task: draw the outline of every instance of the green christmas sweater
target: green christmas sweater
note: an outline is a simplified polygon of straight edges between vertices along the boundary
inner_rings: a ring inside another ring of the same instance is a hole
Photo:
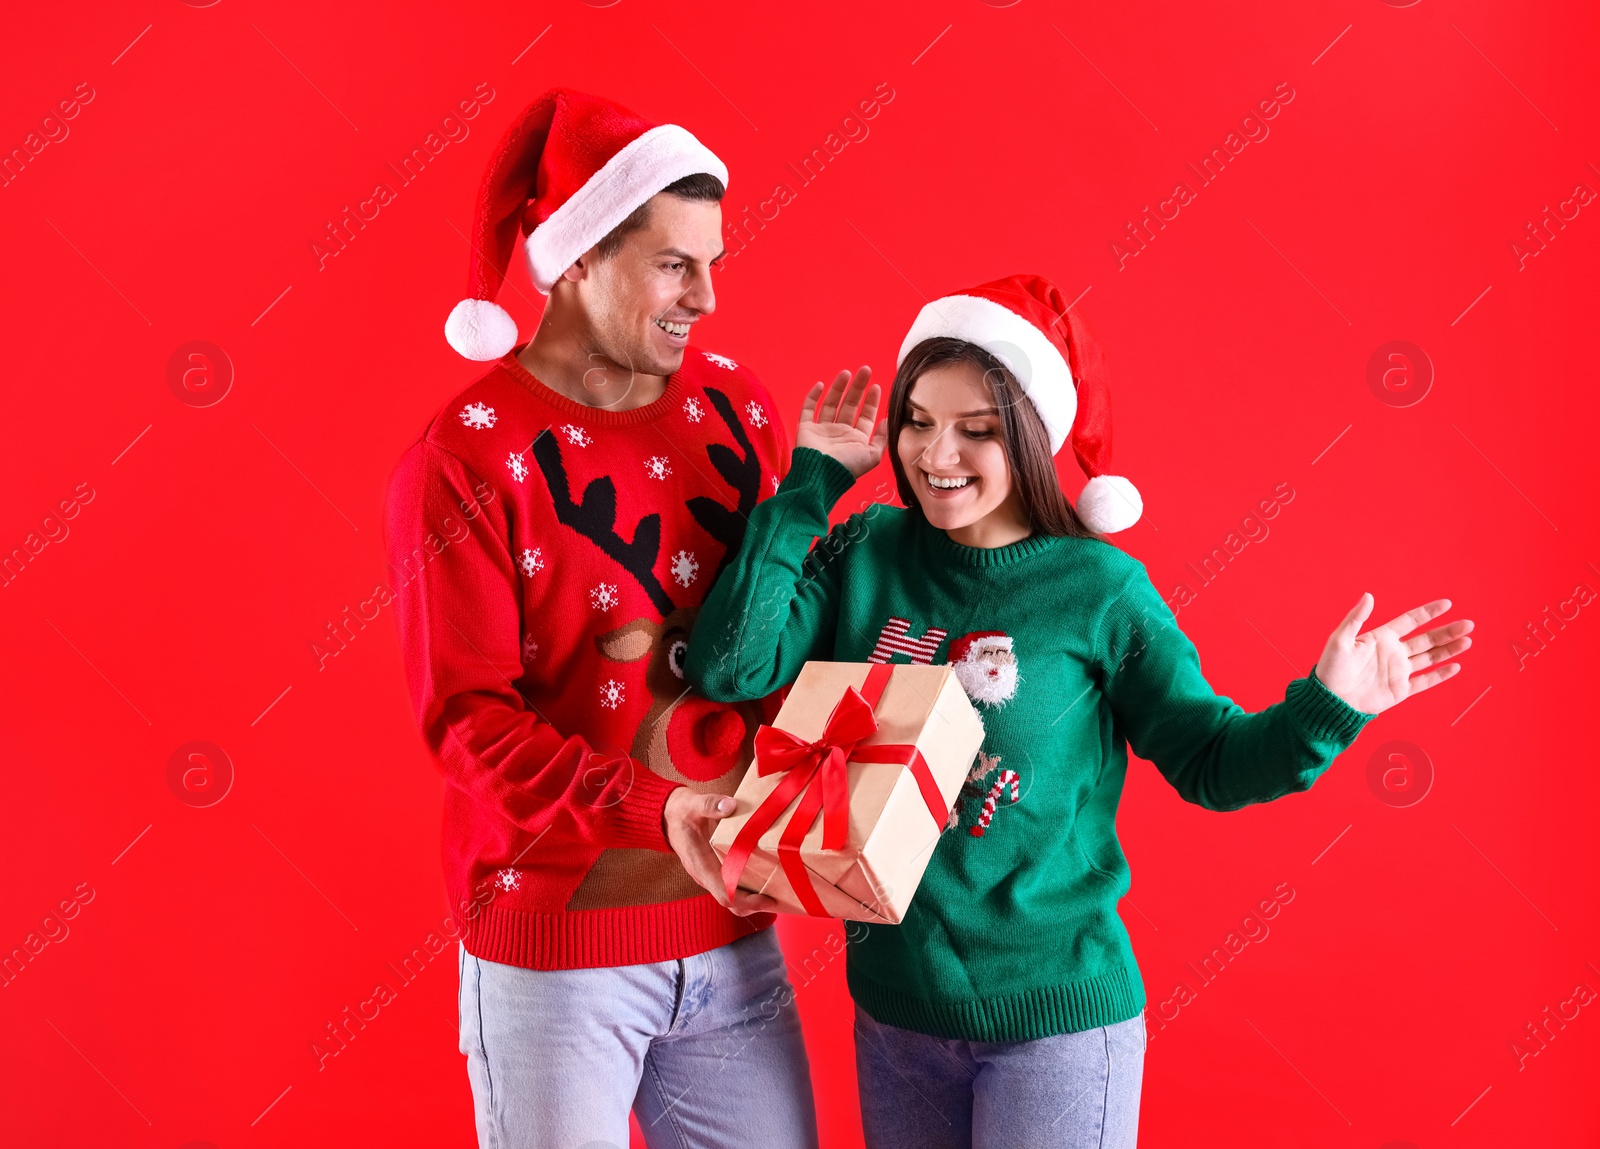
[[[852,929],[846,976],[855,1001],[879,1022],[947,1038],[986,1041],[1024,1040],[1100,1027],[1140,1015],[1146,994],[1116,903],[1129,889],[1129,870],[1114,827],[1130,749],[1154,765],[1185,800],[1213,810],[1230,810],[1308,789],[1371,717],[1348,706],[1310,674],[1289,684],[1283,701],[1251,714],[1207,685],[1196,652],[1137,560],[1102,539],[1034,536],[998,549],[967,548],[927,522],[919,510],[876,505],[829,530],[829,509],[854,484],[848,469],[820,452],[798,448],[778,492],[752,509],[742,547],[704,602],[686,654],[686,679],[713,701],[755,700],[793,681],[806,660],[951,663],[984,720],[985,743],[902,924]]]

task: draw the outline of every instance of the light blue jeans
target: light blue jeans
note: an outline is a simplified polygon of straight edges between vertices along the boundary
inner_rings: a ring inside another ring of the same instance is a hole
[[[1081,1032],[1019,1042],[971,1042],[934,1037],[875,1022],[857,1006],[855,1030],[857,1068],[867,1149],[1131,1149],[1135,1146],[1146,1037],[1144,1016]]]
[[[482,960],[462,950],[459,999],[461,1051],[466,1054],[481,1149],[626,1149],[629,1141],[628,1112],[633,1108],[650,1149],[816,1149],[817,1135],[809,1071],[795,1004],[774,929],[767,929],[722,947],[681,960],[606,968],[539,971]]]

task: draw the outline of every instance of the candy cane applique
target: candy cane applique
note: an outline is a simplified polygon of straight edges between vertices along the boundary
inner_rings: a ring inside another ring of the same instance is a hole
[[[992,820],[1003,791],[1008,785],[1010,789],[1009,800],[1011,804],[1018,803],[1020,795],[1020,779],[1016,771],[1009,769],[1003,769],[989,790],[984,802],[977,824],[970,827],[969,833],[975,837],[982,837]]]

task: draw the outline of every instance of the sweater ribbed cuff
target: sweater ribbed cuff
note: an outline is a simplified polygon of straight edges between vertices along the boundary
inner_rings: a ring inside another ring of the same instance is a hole
[[[790,469],[780,485],[779,493],[797,488],[810,488],[823,496],[829,509],[855,485],[856,478],[842,463],[817,450],[801,447],[792,452]]]
[[[642,763],[633,760],[634,775],[625,795],[612,810],[610,824],[610,846],[644,848],[667,852],[672,849],[665,836],[663,821],[664,805],[669,795],[681,785],[656,774]]]
[[[1376,716],[1353,708],[1321,682],[1313,669],[1306,677],[1291,682],[1286,693],[1286,700],[1301,729],[1314,741],[1337,744],[1342,748],[1353,742],[1365,724]]]

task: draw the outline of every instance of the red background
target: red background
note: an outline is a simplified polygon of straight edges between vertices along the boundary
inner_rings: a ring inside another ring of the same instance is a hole
[[[1584,985],[1600,992],[1592,705],[1600,604],[1579,605],[1576,584],[1599,590],[1593,332],[1600,203],[1585,207],[1520,268],[1510,242],[1581,182],[1600,190],[1593,5],[1381,2],[1081,5],[656,4],[187,4],[18,5],[0,47],[0,144],[9,153],[81,81],[96,95],[0,194],[7,324],[0,547],[8,554],[81,482],[95,495],[0,593],[7,768],[0,838],[0,950],[10,953],[82,882],[95,896],[0,994],[0,1117],[8,1143],[148,1146],[470,1145],[473,1135],[448,952],[319,1072],[309,1044],[444,916],[437,844],[440,784],[411,722],[392,621],[378,619],[320,672],[309,644],[385,577],[379,514],[388,470],[436,407],[474,375],[440,331],[464,284],[469,207],[490,146],[513,114],[548,85],[576,85],[689,127],[729,161],[729,222],[785,180],[797,195],[729,265],[699,344],[754,366],[792,419],[808,382],[862,360],[885,370],[923,298],[1016,270],[1049,274],[1098,329],[1114,373],[1118,468],[1143,490],[1147,518],[1120,539],[1166,593],[1186,581],[1198,594],[1179,614],[1217,688],[1253,708],[1275,701],[1363,589],[1376,593],[1379,619],[1442,593],[1479,626],[1460,678],[1376,720],[1309,794],[1223,816],[1184,805],[1146,763],[1133,765],[1119,826],[1135,879],[1124,912],[1151,996],[1143,1145],[1596,1145],[1600,1000],[1519,1059],[1511,1044]],[[802,966],[833,925],[786,921],[780,929],[800,991],[826,1147],[859,1144],[843,963]],[[320,271],[310,244],[483,81],[496,99]],[[174,349],[195,339],[222,347],[236,374],[230,393],[209,408],[180,403],[165,377]],[[167,786],[168,757],[195,738],[220,745],[237,773],[224,801],[195,809]],[[1420,346],[1437,376],[1421,403],[1395,407],[1367,386],[1368,359],[1391,339]],[[1395,807],[1367,777],[1374,751],[1397,739],[1421,748],[1434,777],[1421,802]],[[1213,985],[1188,971],[1282,882],[1296,896]],[[1209,187],[1188,171],[1283,81],[1296,95]],[[1202,590],[1188,571],[1283,482],[1295,498]],[[808,187],[788,172],[883,82],[895,97]],[[1182,179],[1197,197],[1120,270],[1110,243]],[[1571,618],[1526,659],[1511,644],[1564,599]],[[519,268],[502,298],[529,334],[539,299]],[[1181,979],[1196,997],[1157,1013]]]

